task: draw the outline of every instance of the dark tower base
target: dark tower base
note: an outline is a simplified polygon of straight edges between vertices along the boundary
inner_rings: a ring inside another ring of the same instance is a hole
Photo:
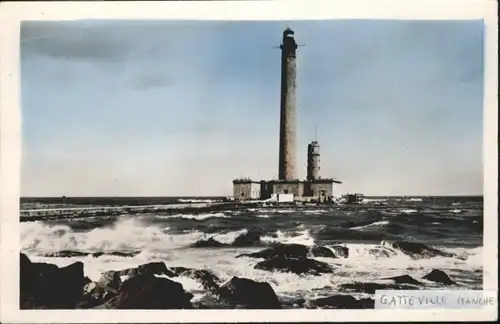
[[[272,198],[274,195],[283,194],[293,194],[294,200],[297,201],[307,201],[311,200],[322,201],[326,201],[331,200],[334,195],[334,184],[340,184],[343,182],[333,179],[320,179],[308,181],[288,180],[253,181],[249,179],[238,179],[233,181],[233,196],[235,200],[264,200]]]

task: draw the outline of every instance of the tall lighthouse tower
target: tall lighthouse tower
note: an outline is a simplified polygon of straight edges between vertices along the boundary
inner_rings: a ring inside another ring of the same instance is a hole
[[[280,47],[282,52],[281,63],[281,102],[279,152],[279,180],[293,180],[297,179],[296,160],[296,77],[296,53],[297,45],[294,38],[294,31],[288,28],[283,33],[282,45]]]
[[[262,200],[275,199],[279,202],[306,201],[328,202],[333,198],[333,184],[342,182],[332,178],[320,178],[320,147],[317,140],[310,143],[308,147],[307,164],[307,179],[299,180],[297,172],[297,139],[296,92],[297,78],[296,51],[298,46],[294,38],[294,31],[287,27],[283,33],[281,48],[281,89],[279,145],[279,166],[278,179],[266,180],[253,180],[249,177],[233,179],[233,198],[237,200],[251,200],[258,199]]]

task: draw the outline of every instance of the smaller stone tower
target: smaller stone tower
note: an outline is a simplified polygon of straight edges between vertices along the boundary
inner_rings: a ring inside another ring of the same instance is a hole
[[[307,164],[307,179],[308,181],[317,180],[319,179],[320,165],[320,147],[318,142],[317,141],[313,141],[308,145]]]

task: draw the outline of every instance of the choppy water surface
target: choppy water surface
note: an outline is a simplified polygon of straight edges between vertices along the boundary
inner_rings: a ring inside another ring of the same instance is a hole
[[[374,282],[385,277],[406,274],[419,278],[434,268],[445,271],[464,289],[482,289],[482,255],[483,209],[482,199],[465,197],[436,199],[423,197],[418,199],[384,198],[374,199],[361,207],[317,206],[284,207],[251,207],[237,210],[228,208],[208,213],[185,213],[181,210],[175,213],[145,213],[79,218],[30,221],[21,223],[21,242],[23,251],[34,261],[55,263],[61,266],[80,260],[85,264],[86,275],[96,281],[103,271],[124,269],[152,261],[163,261],[169,266],[180,266],[210,270],[223,279],[239,276],[270,283],[280,297],[311,298],[330,295],[337,292],[339,284],[363,281]],[[301,276],[289,273],[270,272],[253,269],[254,264],[261,260],[249,258],[235,258],[238,254],[260,250],[263,246],[204,248],[189,247],[198,240],[210,237],[224,243],[231,243],[239,236],[250,231],[259,233],[263,244],[273,242],[326,245],[340,244],[349,247],[349,258],[332,259],[322,258],[316,259],[335,265],[336,273],[317,276]],[[382,253],[373,253],[383,240],[403,240],[422,243],[461,255],[463,259],[448,257],[437,257],[421,260],[415,260],[400,252]],[[62,250],[93,252],[140,252],[133,256],[104,255],[100,257],[84,256],[65,258],[45,257],[48,253]],[[182,283],[185,289],[197,296],[204,294],[203,287],[196,280],[180,277],[173,279]],[[32,200],[21,204],[21,209],[48,208],[55,206]],[[68,200],[56,206],[81,206],[81,202]],[[95,201],[86,205],[96,205]]]

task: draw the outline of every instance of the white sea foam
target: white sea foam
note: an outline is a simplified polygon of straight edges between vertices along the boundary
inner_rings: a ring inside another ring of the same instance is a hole
[[[365,225],[361,226],[351,227],[351,229],[360,229],[372,227],[376,226],[385,225],[389,224],[389,221],[385,220],[381,221],[377,221],[370,224]]]
[[[458,213],[462,213],[462,210],[460,209],[453,209],[449,210],[450,212],[458,214]]]
[[[301,211],[302,213],[307,214],[323,214],[328,212],[328,210],[324,209],[314,209],[312,210],[305,210]]]
[[[170,277],[166,275],[155,275],[155,276],[160,278],[164,278],[180,283],[186,291],[193,293],[195,299],[196,299],[202,296],[205,292],[205,290],[202,285],[201,282],[186,276]]]
[[[310,233],[308,229],[293,233],[289,232],[285,232],[280,230],[277,231],[275,236],[265,236],[261,237],[261,241],[268,243],[272,243],[295,244],[300,244],[308,246],[314,245],[314,240]]]
[[[234,240],[239,236],[248,233],[248,231],[247,229],[244,229],[236,231],[232,231],[225,233],[221,234],[217,234],[213,236],[212,237],[216,240],[222,243],[230,244],[230,243],[234,242]]]
[[[260,208],[252,210],[254,211],[266,213],[278,213],[282,214],[291,213],[297,212],[297,210],[291,209],[270,208]]]
[[[184,203],[209,203],[217,201],[218,200],[202,199],[178,199],[179,202]]]
[[[230,216],[223,213],[205,213],[201,214],[192,214],[194,215],[188,214],[180,214],[171,216],[167,216],[167,218],[180,218],[198,220],[202,220],[214,217],[219,218],[229,218]]]
[[[364,199],[360,202],[363,204],[374,203],[384,203],[388,201],[388,199],[384,199],[368,198],[362,198]]]
[[[193,231],[181,234],[171,234],[168,227],[156,224],[149,224],[137,218],[121,219],[110,227],[96,228],[88,232],[73,232],[69,226],[63,225],[50,226],[39,222],[30,222],[22,223],[21,244],[23,250],[35,250],[41,252],[48,252],[64,250],[73,250],[93,252],[98,251],[140,251],[146,253],[186,247],[198,240],[212,237],[222,243],[231,243],[240,235],[247,233],[247,229],[217,234],[208,234],[197,231]]]
[[[412,209],[403,209],[399,211],[402,213],[409,214],[418,212],[418,210]]]
[[[371,254],[370,250],[377,248],[380,245],[372,244],[347,244],[349,251],[349,257],[345,259],[335,259],[335,263],[344,265],[345,276],[359,278],[363,278],[363,281],[375,281],[385,277],[395,276],[404,274],[408,274],[417,279],[422,277],[434,268],[440,269],[450,274],[465,270],[474,270],[482,268],[482,248],[468,249],[443,249],[443,250],[461,255],[466,254],[468,257],[466,261],[455,258],[438,257],[418,260],[413,259],[399,251],[391,250],[391,257],[380,257],[375,254]]]
[[[69,226],[63,225],[50,226],[39,222],[31,222],[21,223],[21,245],[23,249],[29,250],[50,251],[69,250],[92,251],[113,251],[120,250],[129,251],[146,250],[150,249],[155,250],[160,249],[182,247],[204,236],[202,232],[194,232],[177,235],[172,235],[168,234],[168,227],[160,225],[147,224],[140,219],[132,218],[121,219],[109,227],[96,228],[88,232],[73,232]]]
[[[325,287],[335,287],[344,283],[351,283],[355,281],[374,282],[387,277],[405,274],[410,275],[418,280],[433,268],[441,269],[452,275],[464,270],[471,270],[480,269],[482,264],[481,248],[468,250],[469,258],[465,261],[449,258],[435,258],[423,260],[414,260],[403,254],[397,252],[389,258],[380,258],[369,253],[370,249],[378,247],[377,245],[355,244],[347,244],[349,251],[349,258],[343,259],[315,258],[321,261],[329,263],[336,269],[335,273],[318,276],[301,276],[290,273],[269,272],[253,269],[253,266],[261,259],[243,258],[236,258],[237,254],[252,252],[258,250],[254,248],[234,249],[204,249],[172,250],[159,253],[156,260],[163,260],[169,266],[180,266],[201,269],[208,269],[212,271],[223,280],[227,280],[234,276],[249,278],[257,281],[268,282],[278,294],[288,296],[319,296],[331,294]],[[85,263],[85,274],[93,280],[98,280],[102,271],[119,270],[136,266],[152,260],[138,257],[130,258],[104,257],[100,258],[83,257],[67,259],[63,258],[42,258],[29,256],[35,261],[42,261],[49,262],[64,266],[78,260]],[[203,292],[203,288],[198,281],[185,277],[169,278],[181,283],[186,290],[199,297]],[[471,284],[464,280],[464,284]]]
[[[35,262],[48,262],[64,266],[80,260],[84,263],[85,275],[94,280],[98,280],[102,272],[129,268],[152,261],[164,261],[167,266],[180,266],[198,269],[207,269],[212,271],[223,280],[236,276],[248,278],[259,281],[268,282],[279,295],[314,297],[331,293],[332,289],[343,283],[351,283],[355,281],[372,282],[386,277],[407,274],[419,280],[433,268],[442,269],[464,286],[477,289],[477,285],[468,279],[471,275],[459,277],[463,271],[472,271],[482,269],[482,248],[466,249],[443,249],[458,254],[467,254],[467,260],[439,257],[421,260],[414,260],[399,251],[387,249],[378,244],[345,244],[349,249],[349,257],[336,259],[322,258],[317,259],[331,264],[336,269],[334,273],[317,276],[300,276],[289,273],[266,272],[252,268],[261,259],[245,258],[236,258],[236,255],[260,250],[262,248],[225,248],[221,249],[185,248],[190,244],[200,239],[212,236],[217,240],[226,243],[231,243],[237,237],[248,231],[244,230],[209,235],[195,231],[182,234],[171,234],[166,226],[148,224],[132,219],[118,221],[114,226],[95,229],[86,233],[73,232],[68,226],[50,226],[37,222],[21,223],[21,242],[29,257]],[[89,256],[66,258],[41,257],[36,254],[42,251],[63,249],[85,250],[126,249],[142,252],[132,257],[123,257],[104,255],[98,258]],[[268,242],[297,243],[311,246],[314,241],[308,230],[303,228],[291,232],[277,231],[276,237],[264,236],[262,240]],[[198,281],[185,277],[172,278],[183,284],[184,288],[194,294],[196,298],[202,294],[203,289]],[[374,249],[387,250],[391,257],[369,252]],[[332,287],[328,292],[324,287]]]
[[[120,277],[121,282],[123,282],[129,279],[131,277],[127,275],[123,275],[121,276]]]

